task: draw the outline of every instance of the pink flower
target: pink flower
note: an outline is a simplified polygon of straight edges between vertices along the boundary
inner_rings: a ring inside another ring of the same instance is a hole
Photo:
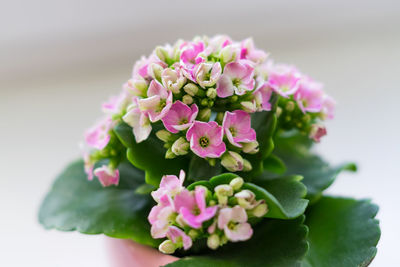
[[[329,119],[333,119],[334,117],[335,106],[336,104],[335,100],[331,97],[327,95],[326,94],[323,98],[322,109],[323,114]]]
[[[167,233],[167,237],[175,244],[179,245],[182,244],[184,249],[184,250],[188,250],[192,245],[192,239],[187,235],[180,229],[179,228],[174,226],[170,226]]]
[[[209,122],[205,122],[195,121],[193,125],[188,129],[186,136],[187,140],[190,141],[190,147],[193,152],[200,157],[204,158],[206,157],[213,158],[217,158],[221,156],[225,152],[226,148],[225,144],[223,141],[223,129],[217,123],[213,121]]]
[[[153,198],[156,202],[160,202],[161,197],[165,195],[167,195],[171,197],[173,197],[183,189],[183,183],[185,179],[185,173],[182,169],[179,175],[179,179],[177,176],[173,175],[166,175],[162,177],[159,188],[155,191],[154,190],[151,194]]]
[[[215,85],[221,75],[221,66],[219,62],[215,63],[202,63],[196,66],[195,71],[195,76],[196,80],[200,86],[204,88],[209,87]]]
[[[189,42],[182,45],[181,46],[182,52],[180,56],[181,64],[186,67],[185,68],[189,69],[193,68],[194,65],[204,61],[205,60],[198,55],[202,52],[203,52],[205,47],[203,42],[199,42],[195,43],[193,42]]]
[[[254,89],[255,82],[253,78],[254,74],[254,68],[247,64],[243,62],[231,62],[226,65],[224,69],[223,73],[217,83],[217,88],[216,88],[218,96],[223,98],[228,97],[234,94],[241,95],[245,94],[246,91],[250,91]]]
[[[124,115],[122,119],[129,125],[133,128],[133,133],[135,137],[136,142],[139,143],[147,139],[151,132],[152,128],[149,118],[147,113],[141,111],[138,106],[138,100],[134,99],[133,103],[128,109],[127,113]]]
[[[162,73],[161,76],[162,82],[164,87],[176,94],[180,92],[180,90],[185,83],[186,81],[186,77],[182,75],[182,73],[178,70],[174,70],[170,68],[166,68]]]
[[[242,110],[236,110],[232,112],[226,112],[223,121],[223,128],[228,139],[230,143],[238,147],[243,147],[239,142],[246,143],[251,142],[256,140],[256,134],[255,130],[251,128],[251,119],[250,115],[246,112]]]
[[[245,209],[237,205],[232,208],[227,207],[220,210],[218,218],[218,228],[225,231],[224,232],[227,238],[231,241],[235,242],[240,241],[244,241],[250,239],[253,233],[251,226],[247,221],[248,218]]]
[[[110,168],[109,166],[103,165],[103,166],[94,170],[94,175],[98,177],[99,180],[103,187],[106,187],[112,185],[118,185],[120,176],[119,175],[119,170]]]
[[[165,194],[159,200],[159,204],[153,207],[149,214],[148,219],[151,225],[151,234],[153,238],[162,238],[166,236],[170,226],[174,221],[177,215],[172,200],[169,196]]]
[[[148,89],[147,94],[148,98],[138,100],[140,110],[146,112],[149,116],[151,122],[156,122],[163,118],[169,110],[172,104],[172,92],[163,87],[158,81],[152,80]]]
[[[305,77],[300,83],[298,89],[294,95],[294,99],[296,100],[299,107],[303,113],[310,112],[320,112],[322,108],[323,92],[322,88],[322,84],[316,82],[307,77]]]
[[[94,165],[92,161],[90,159],[90,155],[86,152],[85,151],[83,155],[84,163],[84,170],[88,177],[87,177],[89,181],[93,180],[93,171]]]
[[[311,131],[310,129],[309,137],[315,141],[315,142],[319,143],[321,138],[326,135],[327,135],[327,131],[325,127],[322,125],[318,124],[314,124],[312,125],[311,126]]]
[[[271,109],[271,105],[270,101],[272,94],[273,91],[271,87],[266,83],[265,83],[257,89],[255,91],[253,94],[255,98],[256,103],[256,107],[257,105],[259,111],[263,111],[262,110],[266,111],[270,111]]]
[[[240,59],[246,59],[251,61],[257,64],[264,62],[267,58],[268,56],[269,55],[262,50],[256,49],[252,38],[247,38],[249,39],[244,40],[241,45]]]
[[[197,186],[194,193],[189,191],[185,189],[175,196],[174,203],[176,210],[181,214],[183,219],[185,223],[192,227],[197,229],[201,227],[203,222],[207,221],[212,218],[216,214],[218,207],[216,206],[206,207],[206,203],[205,199],[206,189],[200,186]]]
[[[295,93],[299,87],[299,83],[301,79],[301,76],[299,72],[295,67],[282,64],[280,65],[275,65],[271,70],[269,74],[268,81],[269,86],[276,92],[282,96],[287,97]]]
[[[164,125],[167,130],[173,133],[177,133],[190,127],[193,123],[198,113],[198,108],[196,104],[193,104],[190,108],[179,100],[173,104],[167,114],[161,119]]]
[[[110,137],[109,133],[112,128],[114,124],[111,118],[107,117],[101,121],[92,128],[88,130],[85,134],[85,140],[87,144],[91,147],[101,150],[105,148],[109,142],[110,141]]]

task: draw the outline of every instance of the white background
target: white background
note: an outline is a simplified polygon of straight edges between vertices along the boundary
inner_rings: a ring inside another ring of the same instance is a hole
[[[276,60],[295,64],[304,72],[325,83],[327,91],[336,98],[338,103],[336,119],[328,124],[329,134],[318,148],[322,154],[336,164],[346,160],[355,160],[359,165],[359,171],[356,175],[342,174],[328,192],[332,194],[371,199],[381,207],[378,216],[381,222],[382,234],[377,257],[371,266],[400,266],[398,251],[399,229],[399,172],[400,150],[399,133],[400,21],[400,2],[390,1],[295,1],[151,1],[59,0],[18,1],[3,0],[0,12],[0,177],[0,266],[108,266],[103,237],[43,230],[37,222],[36,215],[41,201],[55,176],[67,162],[79,156],[78,142],[82,140],[82,133],[100,114],[100,103],[120,90],[121,84],[128,79],[134,62],[142,54],[149,54],[155,45],[174,41],[178,38],[191,38],[197,34],[226,33],[238,40],[252,35],[258,47],[268,50]]]

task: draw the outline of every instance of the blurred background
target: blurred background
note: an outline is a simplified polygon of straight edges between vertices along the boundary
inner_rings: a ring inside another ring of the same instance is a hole
[[[318,151],[334,163],[352,159],[360,165],[358,174],[342,174],[327,193],[362,198],[370,198],[381,207],[378,216],[381,222],[382,234],[376,259],[371,266],[400,266],[398,254],[399,189],[400,133],[398,104],[400,95],[400,1],[367,1],[255,1],[251,0],[233,1],[204,1],[44,0],[31,1],[3,0],[0,12],[0,150],[1,178],[0,195],[0,266],[108,266],[103,237],[43,230],[38,223],[36,216],[41,201],[55,177],[69,161],[79,156],[78,144],[82,139],[82,133],[100,114],[100,103],[119,91],[121,86],[130,76],[133,64],[143,54],[149,54],[157,44],[172,43],[179,38],[191,38],[196,35],[228,34],[237,40],[252,36],[257,46],[270,52],[274,60],[297,65],[302,71],[325,83],[326,89],[338,102],[336,119],[328,124],[328,137],[323,139]]]

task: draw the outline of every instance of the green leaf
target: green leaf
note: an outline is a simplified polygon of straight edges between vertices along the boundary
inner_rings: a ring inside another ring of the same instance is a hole
[[[273,154],[271,154],[263,161],[264,170],[277,174],[282,175],[286,172],[286,167],[284,163],[280,158]]]
[[[151,134],[148,139],[140,143],[136,143],[131,127],[125,123],[120,123],[113,129],[122,143],[128,148],[127,155],[128,160],[136,167],[145,171],[145,179],[148,184],[158,187],[163,175],[179,175],[180,170],[182,169],[186,171],[188,164],[188,159],[182,156],[174,159],[165,159],[165,149],[162,142],[155,137],[155,135]]]
[[[87,234],[104,234],[108,236],[119,238],[130,239],[143,244],[154,246],[158,245],[159,241],[153,239],[150,234],[150,226],[146,219],[153,204],[149,195],[141,195],[134,192],[140,185],[144,183],[144,173],[128,163],[123,163],[119,166],[120,174],[120,182],[118,186],[114,186],[103,188],[97,180],[88,181],[87,176],[84,171],[83,162],[80,160],[71,164],[59,175],[42,204],[39,213],[39,221],[45,228],[66,231],[77,231]]]
[[[300,135],[293,135],[295,136],[283,137],[278,137],[275,139],[276,147],[273,154],[277,155],[284,162],[287,168],[286,175],[300,175],[305,178],[301,181],[306,185],[308,194],[307,197],[312,204],[320,198],[322,191],[328,188],[334,181],[340,172],[345,170],[350,171],[356,171],[356,166],[352,163],[347,163],[332,167],[320,157],[313,154],[310,150],[311,143],[308,138]],[[276,175],[265,174],[270,177]]]
[[[264,199],[267,205],[269,210],[265,217],[269,218],[288,219],[293,219],[303,214],[308,204],[308,200],[304,199],[306,195],[306,187],[300,182],[303,177],[297,176],[287,176],[270,180],[260,181],[258,184],[246,183],[241,188],[250,190],[255,193],[257,201],[258,200]],[[237,174],[226,173],[214,177],[207,181],[198,181],[188,186],[188,190],[193,190],[198,185],[206,186],[208,188],[213,191],[215,187],[221,184],[229,184],[230,181],[237,177]]]
[[[209,267],[213,266],[224,267],[239,267],[244,266],[248,267],[269,266],[278,267],[299,266],[301,261],[308,249],[308,245],[306,240],[307,232],[307,227],[303,225],[304,215],[294,220],[265,220],[254,227],[254,232],[253,237],[247,242],[229,243],[215,251],[209,251],[201,256],[191,256],[185,257],[173,263],[166,265],[169,267]]]
[[[328,266],[332,267],[353,266],[367,266],[373,259],[377,251],[376,246],[380,237],[380,233],[379,222],[374,218],[378,210],[377,206],[365,200],[358,201],[353,199],[343,198],[323,197],[314,205],[309,208],[306,213],[306,224],[309,228],[309,237],[310,249],[302,265],[310,267]]]
[[[272,151],[274,147],[273,136],[275,129],[277,121],[274,109],[273,111],[269,111],[257,112],[252,114],[252,127],[256,132],[257,136],[257,140],[259,143],[259,153],[253,154],[245,155],[245,158],[251,162],[252,166],[252,170],[249,172],[241,172],[240,175],[247,178],[251,178],[259,176],[263,171],[263,161]]]
[[[210,165],[207,160],[206,160],[195,155],[194,154],[191,158],[190,162],[187,176],[188,180],[196,180],[207,179],[214,176],[219,174],[222,172],[222,168],[219,161],[216,164],[216,166],[210,166]]]

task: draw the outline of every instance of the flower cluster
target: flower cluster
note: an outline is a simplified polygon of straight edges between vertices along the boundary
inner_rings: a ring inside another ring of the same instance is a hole
[[[155,134],[163,142],[166,149],[165,158],[172,158],[190,153],[207,160],[212,166],[218,158],[228,171],[250,171],[252,167],[245,154],[253,154],[258,152],[258,143],[256,133],[251,124],[251,114],[256,112],[273,111],[278,115],[278,126],[285,130],[297,129],[317,142],[327,132],[321,123],[324,119],[333,117],[334,101],[323,92],[321,85],[291,66],[273,63],[265,52],[256,48],[251,38],[238,43],[225,36],[216,36],[212,38],[198,37],[191,41],[178,40],[174,45],[158,46],[149,57],[143,57],[134,66],[132,76],[124,85],[120,95],[112,98],[102,106],[106,117],[86,134],[86,143],[91,147],[102,152],[87,157],[87,172],[92,177],[93,163],[104,158],[117,162],[116,150],[108,148],[113,140],[112,130],[115,125],[122,121],[131,126],[137,143],[147,140],[154,129],[160,129]],[[112,163],[95,172],[104,185],[118,183],[117,174]]]
[[[267,206],[264,200],[256,200],[255,194],[251,191],[246,189],[242,189],[243,183],[243,179],[239,177],[234,178],[229,184],[223,184],[216,186],[212,192],[205,187],[198,185],[192,192],[183,186],[185,177],[185,173],[181,171],[179,178],[173,175],[167,175],[162,178],[160,186],[157,190],[152,192],[152,196],[157,203],[152,209],[148,217],[151,227],[151,234],[153,238],[168,238],[158,247],[161,252],[169,254],[173,253],[176,249],[181,248],[187,250],[192,247],[193,242],[198,239],[206,238],[208,247],[212,249],[216,249],[229,241],[233,242],[244,241],[251,238],[253,231],[248,219],[252,217],[262,218],[268,211]]]

